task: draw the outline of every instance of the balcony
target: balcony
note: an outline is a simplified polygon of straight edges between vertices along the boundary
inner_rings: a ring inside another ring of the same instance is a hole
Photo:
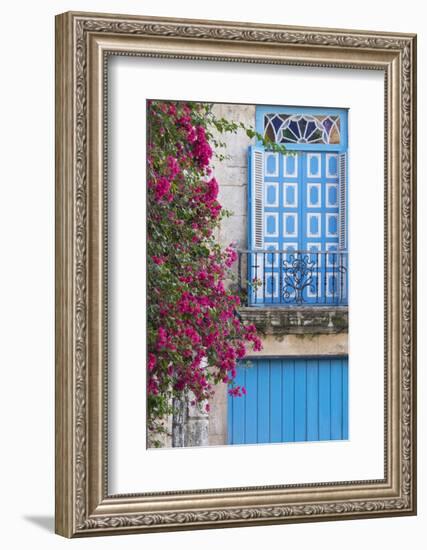
[[[327,309],[344,307],[348,306],[348,253],[344,251],[330,250],[325,251],[317,250],[288,250],[284,251],[272,250],[240,250],[238,254],[238,285],[243,301],[242,305],[248,307],[287,307],[310,308],[322,306]]]

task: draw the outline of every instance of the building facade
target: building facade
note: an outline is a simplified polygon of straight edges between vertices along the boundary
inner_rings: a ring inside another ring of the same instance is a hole
[[[220,137],[226,144],[227,160],[215,164],[214,174],[219,183],[219,203],[233,214],[222,221],[216,238],[224,247],[234,242],[239,252],[233,278],[229,282],[244,298],[238,313],[242,319],[255,324],[263,343],[263,350],[248,356],[238,367],[236,383],[245,386],[247,393],[241,397],[230,397],[225,384],[218,385],[211,401],[209,415],[188,403],[180,404],[180,411],[173,423],[171,446],[215,445],[348,439],[348,272],[349,264],[347,226],[347,176],[348,154],[346,110],[299,107],[215,104],[215,115],[252,127],[272,141],[285,145],[288,154],[271,152],[241,132]]]

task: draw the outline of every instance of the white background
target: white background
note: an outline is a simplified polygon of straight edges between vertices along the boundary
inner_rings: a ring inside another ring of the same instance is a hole
[[[54,270],[53,256],[54,176],[54,61],[53,14],[70,9],[185,17],[240,20],[301,25],[359,28],[419,33],[419,96],[426,91],[422,3],[411,0],[406,2],[366,1],[343,5],[342,1],[293,3],[252,4],[240,1],[216,0],[213,4],[191,1],[147,0],[143,2],[107,1],[46,2],[37,4],[17,0],[2,7],[2,43],[1,129],[2,195],[0,216],[2,253],[1,286],[1,346],[2,374],[0,407],[2,432],[1,489],[2,547],[56,549],[70,545],[81,548],[156,548],[201,546],[205,549],[237,546],[251,549],[259,546],[342,549],[371,548],[378,544],[387,549],[424,548],[427,525],[425,513],[426,478],[424,473],[426,432],[424,396],[426,379],[424,369],[426,346],[424,337],[427,302],[422,281],[425,276],[425,223],[421,214],[427,206],[423,182],[425,178],[425,166],[420,157],[418,174],[419,180],[419,352],[419,511],[418,517],[369,520],[162,534],[67,541],[52,534],[54,503],[54,416],[53,397],[54,333],[53,292]],[[425,151],[425,108],[419,104],[419,152]]]
[[[273,485],[297,483],[375,479],[384,478],[383,415],[384,374],[383,303],[384,135],[384,73],[377,71],[356,71],[227,63],[204,63],[191,61],[118,57],[112,60],[110,67],[110,147],[109,290],[110,300],[109,369],[110,375],[109,392],[110,494],[206,488]],[[151,450],[145,448],[145,356],[145,216],[145,98],[159,98],[169,91],[169,82],[173,82],[173,98],[211,101],[349,108],[349,222],[350,249],[349,418],[349,441]],[[366,120],[373,126],[371,132],[366,132]]]

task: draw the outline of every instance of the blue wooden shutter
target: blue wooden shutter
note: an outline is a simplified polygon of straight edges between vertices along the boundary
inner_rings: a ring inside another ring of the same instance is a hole
[[[347,153],[340,153],[339,156],[339,249],[343,250],[347,249]]]
[[[253,146],[249,148],[249,179],[250,199],[249,203],[250,211],[250,246],[254,249],[262,249],[264,246],[264,148]]]

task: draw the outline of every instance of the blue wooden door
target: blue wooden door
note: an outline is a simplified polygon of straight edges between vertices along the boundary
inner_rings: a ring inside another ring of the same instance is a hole
[[[259,359],[251,361],[251,366],[239,365],[236,383],[245,387],[247,393],[243,397],[228,397],[228,444],[266,443],[348,439],[348,357],[323,358],[295,358]]]
[[[264,249],[273,253],[257,258],[264,284],[263,297],[264,303],[317,304],[332,304],[346,302],[347,286],[347,278],[341,275],[347,271],[346,254],[337,254],[340,247],[339,238],[340,215],[339,208],[339,154],[334,152],[313,151],[309,152],[298,151],[291,155],[283,155],[271,152],[264,152]]]

